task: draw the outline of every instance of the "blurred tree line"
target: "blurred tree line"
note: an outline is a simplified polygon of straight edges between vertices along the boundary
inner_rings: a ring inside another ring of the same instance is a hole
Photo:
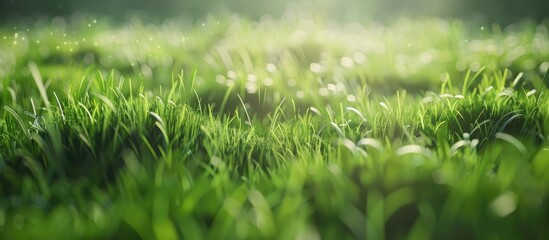
[[[163,19],[178,16],[183,16],[193,19],[199,19],[208,14],[215,14],[221,12],[236,12],[246,17],[253,18],[258,18],[266,14],[277,16],[283,13],[288,4],[301,4],[305,9],[323,16],[346,20],[378,19],[389,21],[400,16],[429,16],[471,19],[471,18],[503,24],[508,24],[526,18],[539,21],[549,16],[549,0],[296,0],[170,0],[25,0],[2,0],[1,6],[1,20],[16,20],[22,17],[29,17],[41,15],[51,16],[66,15],[78,12],[109,15],[115,18],[122,19],[130,14],[139,13],[143,16],[155,19]]]

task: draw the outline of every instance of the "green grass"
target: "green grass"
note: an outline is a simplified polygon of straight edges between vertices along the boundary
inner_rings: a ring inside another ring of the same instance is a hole
[[[136,20],[122,26],[91,18],[44,21],[0,29],[0,221],[0,239],[52,238],[57,239],[178,239],[430,239],[549,239],[549,146],[546,139],[549,134],[548,70],[549,66],[549,25],[525,22],[504,28],[475,26],[458,21],[404,19],[387,26],[378,23],[340,24],[289,14],[281,19],[254,22],[239,18],[211,19],[194,26],[175,21],[150,26]]]

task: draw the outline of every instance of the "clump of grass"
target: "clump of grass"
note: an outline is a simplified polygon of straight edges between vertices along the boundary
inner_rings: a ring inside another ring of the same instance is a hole
[[[472,91],[477,92],[481,94],[454,95],[448,94],[437,95],[433,94],[424,98],[426,115],[421,119],[421,128],[429,135],[429,139],[457,142],[467,135],[469,139],[477,139],[480,145],[494,140],[497,133],[504,132],[517,136],[531,138],[532,142],[536,144],[542,143],[547,135],[545,123],[547,112],[542,103],[546,101],[545,95],[534,90],[516,87],[503,87],[495,88],[491,86],[479,86]],[[424,120],[431,123],[425,125]]]

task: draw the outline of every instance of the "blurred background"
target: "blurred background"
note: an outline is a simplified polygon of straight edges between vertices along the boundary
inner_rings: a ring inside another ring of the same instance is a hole
[[[287,8],[299,8],[320,16],[345,21],[361,21],[374,19],[384,21],[389,21],[402,17],[430,17],[457,18],[506,25],[526,18],[537,21],[541,21],[549,15],[549,1],[545,0],[345,0],[341,1],[331,0],[210,0],[107,0],[46,0],[42,1],[30,0],[2,0],[0,18],[4,22],[16,21],[29,17],[34,18],[38,16],[62,16],[76,13],[108,15],[115,19],[122,20],[138,12],[142,17],[152,21],[156,20],[160,21],[167,18],[182,17],[193,20],[202,19],[208,14],[237,13],[246,18],[256,19],[267,14],[276,17],[284,13]]]

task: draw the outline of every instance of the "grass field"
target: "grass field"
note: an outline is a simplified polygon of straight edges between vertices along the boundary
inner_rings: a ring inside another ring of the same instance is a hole
[[[139,239],[549,239],[549,87],[549,25],[524,22],[505,27],[479,26],[465,22],[434,19],[396,21],[390,24],[372,23],[335,23],[312,17],[289,13],[281,19],[263,18],[259,23],[236,17],[210,18],[198,24],[170,21],[152,26],[136,20],[122,25],[88,17],[69,19],[59,18],[0,27],[0,222],[0,239]]]

